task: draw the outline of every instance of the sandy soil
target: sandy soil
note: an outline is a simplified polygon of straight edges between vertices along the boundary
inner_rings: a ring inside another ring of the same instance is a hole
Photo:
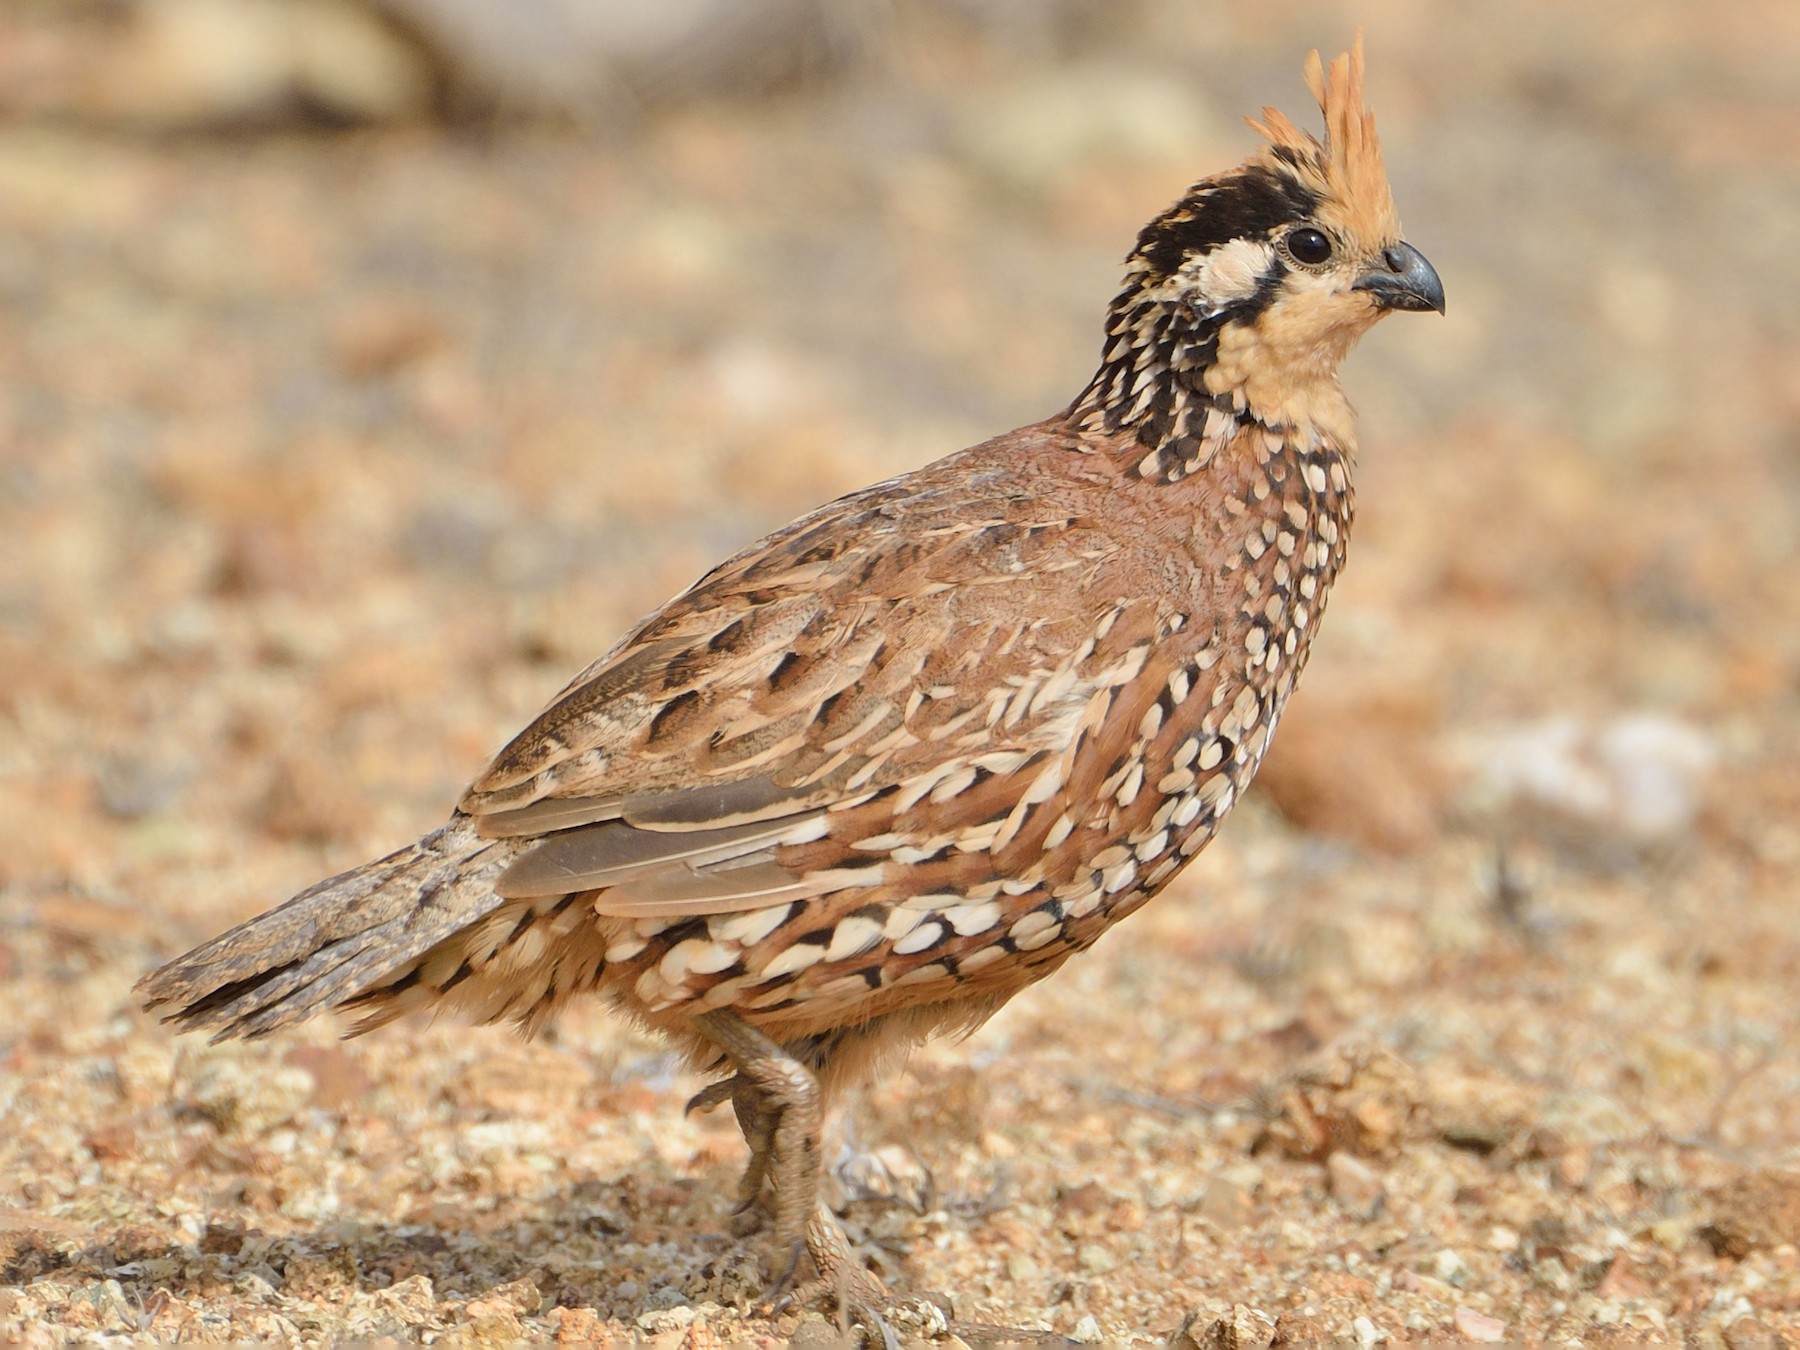
[[[344,1044],[331,1024],[246,1048],[178,1040],[134,1009],[128,987],[147,967],[307,884],[431,827],[487,753],[628,623],[738,544],[824,498],[1053,410],[1078,388],[1098,350],[1098,319],[1135,229],[1193,178],[1246,151],[1238,112],[1303,105],[1299,57],[1350,35],[1342,7],[1284,3],[1223,18],[1146,0],[1062,26],[979,25],[911,11],[858,72],[760,100],[703,100],[595,133],[435,127],[156,136],[21,119],[0,129],[0,1339],[629,1339],[665,1346],[834,1335],[814,1314],[755,1315],[761,1247],[731,1234],[725,1210],[742,1147],[726,1118],[680,1116],[695,1081],[596,1007],[531,1045],[497,1031],[411,1024]],[[934,1045],[847,1110],[837,1168],[848,1228],[905,1303],[898,1335],[978,1340],[977,1323],[1112,1341],[1800,1344],[1800,568],[1800,24],[1778,2],[1373,9],[1368,11],[1372,88],[1408,233],[1445,276],[1450,316],[1384,325],[1346,371],[1364,420],[1358,539],[1307,681],[1256,793],[1167,895],[963,1044]]]

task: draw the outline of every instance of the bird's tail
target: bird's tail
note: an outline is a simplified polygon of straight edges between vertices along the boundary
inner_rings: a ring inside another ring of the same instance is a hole
[[[320,882],[279,907],[248,920],[144,977],[136,987],[146,1006],[185,1028],[213,1027],[215,1041],[236,1037],[257,1038],[304,1020],[322,1009],[354,1002],[379,1005],[394,1001],[434,948],[484,921],[509,903],[494,893],[493,882],[518,851],[511,841],[482,840],[468,819],[458,814],[449,824],[391,855]],[[370,1022],[389,1020],[378,1011]]]

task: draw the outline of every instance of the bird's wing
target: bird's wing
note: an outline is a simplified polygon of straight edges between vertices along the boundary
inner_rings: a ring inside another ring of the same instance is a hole
[[[1095,688],[1119,683],[1144,665],[1157,621],[1148,602],[1095,601],[1095,578],[1117,551],[1116,541],[1068,509],[1037,506],[1025,485],[998,469],[974,485],[963,475],[954,490],[917,478],[877,486],[822,508],[725,563],[650,619],[564,690],[485,770],[459,803],[484,837],[533,841],[496,882],[498,894],[514,898],[600,889],[599,913],[633,917],[709,914],[777,904],[836,888],[843,878],[783,868],[778,850],[826,838],[835,813],[888,793],[905,805],[936,802],[1069,747]],[[995,509],[979,510],[983,490]]]

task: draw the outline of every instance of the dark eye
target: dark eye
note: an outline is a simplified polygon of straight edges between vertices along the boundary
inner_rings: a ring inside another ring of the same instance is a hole
[[[1304,265],[1317,265],[1327,262],[1333,253],[1330,239],[1321,231],[1312,227],[1299,227],[1287,235],[1286,242],[1288,251],[1296,261]]]

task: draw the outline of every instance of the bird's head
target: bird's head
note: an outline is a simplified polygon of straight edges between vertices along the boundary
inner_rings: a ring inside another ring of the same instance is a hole
[[[1226,398],[1266,421],[1291,423],[1307,415],[1309,404],[1336,392],[1336,366],[1357,338],[1390,310],[1444,310],[1441,280],[1423,254],[1403,240],[1371,114],[1363,105],[1363,61],[1360,34],[1352,50],[1325,67],[1315,51],[1306,62],[1305,78],[1325,117],[1323,142],[1270,107],[1250,123],[1268,143],[1238,168],[1203,180],[1143,230],[1127,262],[1126,285],[1109,314],[1109,365],[1125,357],[1133,378],[1115,392],[1144,388],[1145,367],[1171,376],[1191,393]]]

